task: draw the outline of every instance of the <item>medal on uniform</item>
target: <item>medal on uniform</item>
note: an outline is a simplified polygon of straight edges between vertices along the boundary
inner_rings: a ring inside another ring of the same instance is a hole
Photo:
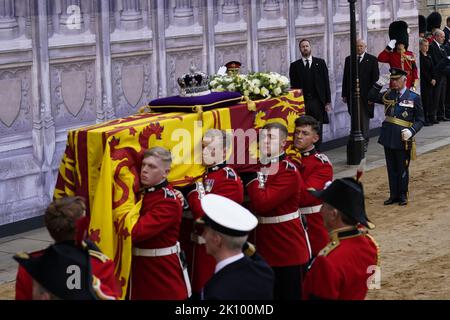
[[[263,173],[259,171],[258,173],[257,171],[257,177],[259,184],[259,188],[263,189],[265,186],[265,184],[267,180],[267,175],[266,175]]]
[[[402,114],[403,117],[406,118],[407,118],[409,114],[408,113],[407,111],[404,111]]]
[[[197,189],[199,199],[201,199],[206,195],[205,188],[202,182],[198,181],[196,183],[196,191]]]
[[[214,179],[206,179],[204,182],[205,192],[207,193],[211,192],[212,189],[214,184]]]

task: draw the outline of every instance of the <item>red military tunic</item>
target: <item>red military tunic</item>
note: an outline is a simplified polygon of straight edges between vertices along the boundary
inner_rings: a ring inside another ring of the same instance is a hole
[[[131,278],[131,294],[130,298],[134,300],[182,300],[188,298],[187,290],[179,257],[176,253],[162,256],[141,256],[134,253],[135,249],[160,249],[172,247],[176,245],[179,237],[179,232],[182,215],[182,206],[180,201],[176,196],[172,187],[166,182],[157,186],[147,189],[144,195],[140,216],[132,231],[133,251]]]
[[[92,274],[98,278],[101,283],[100,288],[103,294],[109,297],[116,299],[120,299],[120,292],[118,283],[115,276],[115,267],[114,262],[105,255],[99,251],[97,247],[90,242],[86,242],[87,248],[89,250],[92,272]],[[17,272],[15,288],[16,289],[15,296],[15,300],[32,300],[33,286],[33,279],[26,270],[26,269],[19,265],[18,272]],[[43,254],[44,250],[40,250],[29,255],[33,257],[38,257]]]
[[[307,299],[325,299],[348,300],[364,300],[368,289],[368,283],[373,273],[373,266],[378,266],[378,247],[373,238],[367,234],[367,230],[354,227],[339,229],[332,233],[330,244],[325,247],[313,261],[307,274],[303,286],[303,297]]]
[[[278,170],[276,174],[268,175],[265,184],[261,188],[258,179],[254,179],[247,184],[247,190],[250,200],[250,210],[258,216],[265,217],[270,217],[281,216],[299,211],[300,195],[299,189],[302,183],[300,175],[295,165],[290,160],[284,160],[282,155],[276,165],[278,165]],[[259,253],[267,262],[271,267],[282,267],[306,264],[310,258],[304,231],[301,225],[300,219],[296,218],[285,222],[268,224],[259,223],[255,232],[255,241],[256,247]]]
[[[308,189],[323,190],[327,182],[332,182],[333,178],[333,169],[331,163],[327,157],[314,149],[308,152],[301,153],[301,162],[293,161],[297,166],[300,172],[303,182],[300,191],[301,195],[300,200],[300,213],[305,215],[307,223],[307,231],[313,256],[317,255],[321,249],[325,247],[329,242],[329,235],[324,225],[323,219],[320,213],[321,200],[311,195]]]
[[[243,184],[241,180],[234,170],[224,164],[222,164],[208,169],[201,181],[204,188],[205,194],[212,193],[226,197],[240,204],[243,204]],[[198,244],[195,240],[196,236],[201,235],[203,231],[202,225],[197,225],[193,231],[193,236],[194,246],[192,256],[191,274],[192,288],[193,292],[200,293],[207,281],[211,278],[214,273],[216,262],[214,258],[206,253],[206,248],[204,244]],[[201,207],[201,191],[196,189],[188,193],[187,198],[194,220],[204,216],[204,213]]]
[[[398,68],[403,70],[407,72],[407,80],[406,85],[408,89],[416,85],[415,84],[416,80],[418,80],[418,73],[416,61],[414,53],[410,51],[406,51],[402,54],[396,51],[394,52],[390,52],[386,50],[383,50],[378,57],[379,62],[385,63],[389,64],[391,68]]]

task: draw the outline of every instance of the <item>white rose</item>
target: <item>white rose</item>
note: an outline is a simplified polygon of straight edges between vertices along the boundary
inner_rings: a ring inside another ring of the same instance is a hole
[[[288,85],[289,83],[289,79],[287,77],[283,76],[282,77],[281,75],[280,80],[283,84]]]
[[[245,96],[249,96],[250,95],[250,91],[248,90],[244,90],[243,95]]]
[[[235,89],[235,85],[236,84],[232,83],[231,84],[227,86],[227,91],[235,91],[236,87]]]
[[[258,79],[254,79],[251,81],[254,86],[259,87],[261,85],[261,81]]]
[[[213,87],[214,87],[218,84],[217,80],[214,80],[210,82],[210,86]]]
[[[258,95],[258,93],[259,95],[261,91],[260,90],[258,87],[256,87],[253,89],[253,93]]]
[[[281,88],[277,87],[276,87],[273,92],[275,93],[273,94],[277,96],[281,95],[282,91]]]
[[[216,88],[214,89],[218,92],[223,92],[224,90],[223,86],[221,85],[220,85]]]
[[[267,88],[263,87],[262,87],[260,91],[261,95],[265,97],[268,97],[269,95],[269,90]]]

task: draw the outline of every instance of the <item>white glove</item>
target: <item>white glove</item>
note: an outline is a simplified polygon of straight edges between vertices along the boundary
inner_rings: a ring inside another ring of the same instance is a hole
[[[384,74],[383,76],[382,74],[376,83],[378,85],[382,87],[389,83],[390,81],[390,74]]]
[[[226,75],[227,69],[225,66],[221,66],[218,71],[217,74],[221,76],[225,76]]]
[[[394,39],[390,41],[387,46],[388,47],[392,50],[395,48],[395,43],[396,45],[397,40]]]
[[[411,130],[407,129],[403,129],[401,132],[402,138],[403,141],[407,141],[408,140],[412,137],[412,133]]]
[[[446,56],[448,57],[446,58],[450,60],[450,56]]]

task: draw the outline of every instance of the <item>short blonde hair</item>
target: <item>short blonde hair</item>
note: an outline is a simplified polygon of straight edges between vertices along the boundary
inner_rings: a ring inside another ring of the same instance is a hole
[[[172,161],[172,156],[170,151],[165,148],[161,147],[152,147],[144,152],[143,159],[153,156],[158,158],[169,166],[171,165]]]

